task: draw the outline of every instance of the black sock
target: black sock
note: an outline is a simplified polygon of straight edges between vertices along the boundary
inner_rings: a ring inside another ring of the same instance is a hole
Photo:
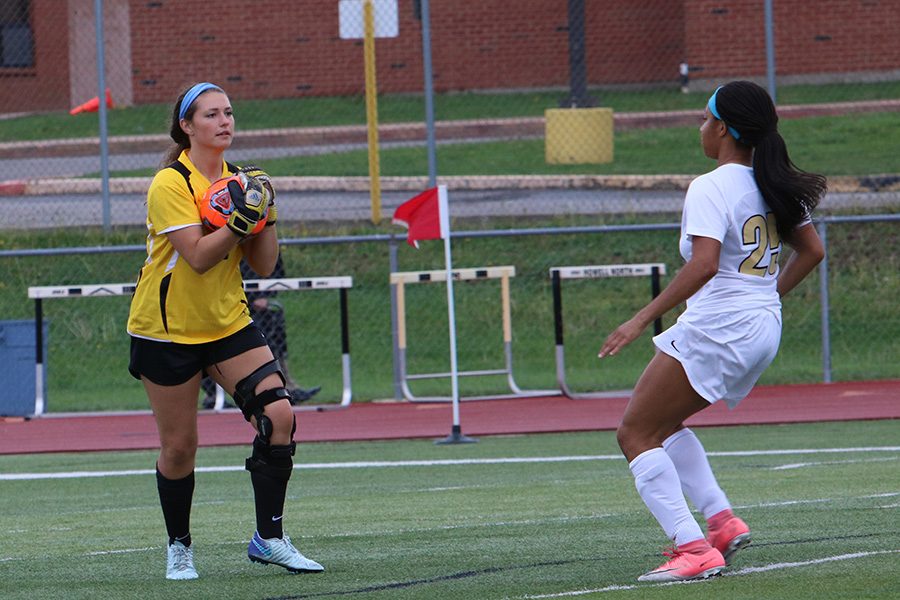
[[[251,480],[255,498],[257,530],[261,538],[267,539],[275,537],[282,538],[283,534],[282,520],[287,488],[288,480],[284,479],[279,479],[258,471],[251,471]]]
[[[170,546],[175,540],[181,541],[187,548],[191,544],[190,529],[190,514],[195,481],[193,471],[187,476],[181,479],[175,480],[168,479],[161,474],[157,468],[156,474],[159,497],[169,539]]]

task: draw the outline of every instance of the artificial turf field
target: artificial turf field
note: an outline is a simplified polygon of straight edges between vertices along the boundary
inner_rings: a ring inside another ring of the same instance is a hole
[[[900,420],[697,429],[721,483],[736,510],[753,529],[753,545],[739,554],[725,575],[700,583],[667,585],[636,583],[636,576],[658,565],[667,540],[638,497],[612,432],[483,437],[475,445],[435,446],[429,440],[303,444],[299,449],[284,525],[299,550],[327,567],[323,575],[291,575],[280,568],[249,563],[244,552],[255,525],[249,476],[242,468],[247,447],[201,448],[199,457],[192,526],[198,581],[165,581],[164,528],[155,490],[154,451],[0,456],[0,598],[260,598],[457,598],[461,599],[542,598],[664,599],[698,598],[823,600],[833,598],[900,598]]]

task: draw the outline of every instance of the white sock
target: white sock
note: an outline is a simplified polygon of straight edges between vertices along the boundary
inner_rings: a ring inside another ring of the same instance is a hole
[[[712,471],[704,448],[695,434],[689,428],[684,428],[667,438],[663,443],[663,447],[676,469],[684,493],[687,497],[707,519],[723,510],[732,508],[729,502],[719,485]]]
[[[637,490],[646,505],[662,527],[666,535],[679,546],[704,538],[702,531],[690,511],[681,489],[681,485],[675,466],[663,448],[658,447],[643,452],[628,464],[634,476]]]

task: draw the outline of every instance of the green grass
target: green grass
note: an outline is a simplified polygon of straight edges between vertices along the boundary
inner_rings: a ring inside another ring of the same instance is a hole
[[[672,127],[617,132],[615,138],[615,158],[612,163],[600,165],[548,165],[545,159],[545,145],[542,139],[505,142],[441,145],[438,150],[440,175],[480,175],[581,174],[617,175],[654,174],[700,174],[711,169],[711,163],[700,151],[698,127]],[[833,175],[849,175],[894,173],[897,169],[890,136],[882,135],[886,130],[900,134],[900,125],[894,112],[840,117],[824,117],[784,120],[780,127],[794,162],[807,170]],[[266,160],[266,168],[275,175],[310,175],[364,176],[368,174],[367,154],[364,150],[345,153]],[[388,176],[415,176],[427,171],[427,155],[423,148],[381,150],[381,175]]]
[[[670,270],[664,285],[683,261],[677,256],[676,231],[460,239],[453,244],[455,266],[515,265],[518,274],[511,281],[514,375],[524,389],[550,389],[556,386],[552,302],[548,271],[551,266],[663,262]],[[900,293],[900,247],[893,222],[865,224],[836,224],[829,226],[830,318],[832,350],[832,377],[838,381],[900,377],[895,357],[900,355],[900,328],[895,299]],[[128,340],[125,330],[129,299],[121,297],[45,300],[44,315],[49,324],[47,405],[50,412],[146,409],[146,398],[141,385],[127,374]],[[348,296],[354,402],[394,396],[388,275],[388,248],[383,242],[284,246],[286,273],[295,276],[352,275],[355,283]],[[576,391],[631,389],[653,352],[648,332],[613,360],[599,361],[595,354],[606,334],[650,299],[649,280],[636,278],[599,281],[566,281],[563,290],[567,383]],[[281,293],[287,316],[290,370],[303,385],[323,385],[318,401],[338,402],[342,388],[337,291]],[[33,320],[34,305],[26,300],[27,286],[133,281],[144,258],[142,251],[119,254],[0,259],[0,303],[6,319]],[[784,303],[784,334],[779,355],[760,380],[762,384],[822,382],[821,328],[818,273],[813,273]],[[499,281],[466,282],[455,286],[460,370],[495,369],[504,366]],[[449,360],[445,290],[441,285],[413,285],[407,287],[408,373],[447,372]],[[102,244],[104,237],[97,232],[10,233],[4,240],[5,248]],[[424,243],[418,252],[401,243],[398,256],[400,271],[443,269],[442,245]],[[324,225],[282,229],[283,240],[319,235],[388,233],[393,227],[358,224],[332,229]],[[509,392],[503,376],[460,379],[462,396]],[[411,382],[414,395],[449,395],[448,380]],[[597,217],[564,218],[518,222],[518,226],[598,224]],[[143,233],[136,229],[111,236],[117,244],[141,244]],[[485,226],[480,220],[455,222],[456,231]],[[635,222],[636,218],[608,217],[608,222]],[[662,319],[666,328],[673,323],[678,310]],[[656,215],[658,222],[676,221]],[[500,229],[509,222],[492,223]]]
[[[439,448],[427,440],[301,445],[297,464],[387,461],[610,456],[605,460],[382,467],[297,469],[290,485],[285,527],[300,550],[326,565],[325,574],[292,576],[279,569],[249,564],[244,553],[254,526],[250,480],[241,467],[248,448],[203,448],[200,454],[192,522],[195,558],[201,579],[189,583],[164,580],[164,530],[153,477],[154,451],[0,457],[0,474],[143,470],[137,475],[0,481],[4,509],[0,514],[0,530],[10,542],[0,549],[4,599],[47,598],[83,599],[230,598],[498,599],[608,589],[579,597],[611,599],[786,598],[801,600],[888,598],[900,595],[896,566],[900,544],[898,521],[897,450],[770,455],[753,451],[887,446],[896,443],[897,421],[697,429],[709,452],[744,451],[749,455],[712,456],[711,462],[732,503],[754,531],[754,543],[738,556],[730,575],[694,585],[659,586],[635,583],[636,576],[660,564],[665,537],[639,499],[611,432],[480,438],[479,444]],[[837,556],[893,551],[817,563]],[[771,570],[748,574],[750,568]]]
[[[366,123],[365,98],[360,95],[343,97],[310,97],[289,99],[233,101],[240,128],[244,130],[358,124]],[[556,108],[565,94],[561,91],[541,92],[489,93],[454,93],[437,95],[435,99],[435,117],[440,120],[476,119],[541,116],[547,108]],[[0,142],[97,136],[99,129],[97,116],[89,113],[73,116],[64,111],[0,120]],[[681,93],[675,89],[636,91],[592,91],[600,104],[619,112],[671,110],[701,110],[708,96],[706,92]],[[781,86],[778,90],[779,104],[815,103],[900,98],[900,82],[880,82],[875,84]],[[163,103],[108,110],[108,130],[110,135],[164,134],[168,129],[171,106]],[[420,122],[424,120],[424,103],[421,95],[385,95],[378,98],[379,119],[380,123]]]
[[[442,176],[473,175],[593,174],[600,175],[678,174],[695,175],[711,170],[713,163],[702,155],[697,127],[669,127],[620,131],[615,134],[614,162],[606,164],[553,165],[546,162],[544,139],[450,144],[442,144],[437,151],[439,171]],[[892,143],[895,136],[883,134],[890,131],[900,135],[900,127],[895,113],[874,113],[834,117],[818,117],[784,120],[780,126],[794,162],[802,168],[830,175],[856,175],[894,173],[897,169]],[[368,153],[364,149],[315,155],[259,160],[273,176],[369,176]],[[427,155],[425,147],[380,149],[380,175],[385,176],[420,176],[428,171]],[[113,177],[151,177],[156,169],[144,168],[112,172]]]

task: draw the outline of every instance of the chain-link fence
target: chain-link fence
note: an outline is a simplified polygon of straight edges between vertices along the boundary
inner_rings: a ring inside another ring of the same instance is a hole
[[[762,378],[764,384],[895,378],[900,347],[900,322],[893,299],[900,290],[896,217],[832,217],[818,224],[828,243],[827,286],[818,270],[785,300],[783,345],[775,362]],[[677,253],[677,223],[664,224],[628,224],[536,231],[464,232],[453,242],[455,268],[515,266],[510,286],[513,375],[522,389],[555,389],[558,383],[550,268],[564,266],[661,262],[668,266],[664,285],[682,262]],[[309,277],[351,276],[354,284],[348,295],[353,401],[401,397],[396,370],[396,333],[389,282],[392,261],[398,271],[438,270],[444,266],[440,243],[424,243],[419,251],[380,235],[329,241],[289,240],[283,247],[285,275]],[[128,339],[123,330],[129,305],[127,297],[80,297],[43,300],[43,317],[48,324],[46,405],[50,411],[132,409],[146,406],[140,384],[127,375]],[[563,293],[567,385],[576,392],[630,389],[652,352],[649,333],[614,359],[599,361],[595,355],[606,334],[652,297],[648,278],[566,281]],[[277,298],[285,316],[287,365],[300,387],[323,387],[315,402],[340,402],[343,389],[340,304],[337,290],[280,291]],[[130,282],[143,260],[141,247],[122,247],[116,252],[93,249],[49,255],[35,251],[0,258],[0,301],[5,319],[22,322],[33,336],[34,309],[25,292],[29,286]],[[455,287],[459,365],[463,371],[498,370],[505,364],[500,280],[459,281]],[[442,284],[408,286],[405,293],[407,369],[409,373],[442,373],[449,363],[446,293]],[[504,375],[461,378],[461,395],[508,394],[510,390]],[[447,396],[450,390],[448,378],[408,382],[415,396]],[[33,343],[30,350],[6,348],[6,352],[25,352],[29,366],[35,355]],[[663,326],[671,325],[678,312],[665,315]]]
[[[208,12],[185,0],[8,0],[0,5],[0,250],[122,245],[123,252],[0,256],[0,320],[33,319],[27,286],[133,281],[141,262],[146,188],[165,151],[171,105],[185,86],[207,79],[223,86],[234,104],[238,131],[228,160],[263,164],[279,188],[279,219],[287,276],[353,276],[350,300],[354,391],[358,399],[396,397],[388,271],[442,268],[439,247],[413,252],[401,244],[394,263],[386,241],[327,242],[337,236],[398,234],[383,217],[435,178],[449,184],[454,231],[676,223],[685,186],[692,177],[713,168],[699,148],[697,126],[709,92],[723,82],[746,77],[767,86],[778,102],[782,131],[796,165],[829,176],[830,190],[819,216],[898,212],[895,139],[900,132],[900,42],[891,25],[900,21],[900,3],[826,0],[616,1],[542,0],[437,3],[419,0],[356,0],[316,3],[223,0]],[[522,388],[555,386],[549,268],[560,265],[665,262],[673,274],[680,263],[672,229],[639,232],[562,233],[508,237],[476,237],[454,240],[456,266],[515,265],[517,272],[511,283],[514,373]],[[897,287],[896,221],[829,225],[832,379],[896,377],[897,312],[879,302]],[[146,402],[137,382],[126,376],[125,298],[48,300],[48,405],[52,411],[143,407]],[[615,362],[597,364],[599,336],[649,297],[646,280],[568,281],[565,288],[567,379],[576,390],[630,388],[651,347],[644,342]],[[342,386],[336,293],[282,293],[291,372],[302,387],[323,386],[319,399],[337,401]],[[763,382],[822,381],[824,369],[818,274],[788,300],[783,350]],[[461,369],[491,369],[504,360],[496,280],[458,285]],[[410,373],[447,370],[446,307],[439,285],[408,289]],[[504,392],[502,377],[464,378],[463,395]],[[413,382],[417,394],[445,394],[446,380]],[[322,244],[294,244],[313,236]]]
[[[236,106],[238,133],[230,158],[259,161],[277,176],[369,177],[376,138],[381,177],[426,177],[432,157],[434,175],[449,176],[612,174],[696,174],[709,168],[695,144],[697,118],[711,89],[732,78],[752,78],[768,86],[779,102],[788,138],[796,137],[795,162],[809,169],[850,176],[890,173],[895,169],[877,145],[846,163],[823,161],[821,140],[841,140],[895,127],[900,102],[900,44],[891,28],[900,18],[900,6],[893,2],[773,0],[725,0],[716,3],[658,0],[597,2],[528,0],[513,7],[500,1],[435,3],[424,0],[345,0],[313,4],[262,0],[249,10],[244,2],[225,0],[210,14],[183,0],[9,0],[1,7],[2,59],[0,66],[0,158],[6,193],[58,194],[72,187],[37,184],[48,178],[88,177],[78,189],[100,192],[101,152],[108,152],[115,204],[124,192],[140,195],[166,147],[169,109],[179,92],[199,79],[223,85]],[[366,44],[365,7],[371,4],[373,44]],[[308,190],[325,183],[293,180],[282,184]],[[105,117],[109,137],[101,141],[99,117]],[[102,49],[102,87],[98,75],[98,48]]]

